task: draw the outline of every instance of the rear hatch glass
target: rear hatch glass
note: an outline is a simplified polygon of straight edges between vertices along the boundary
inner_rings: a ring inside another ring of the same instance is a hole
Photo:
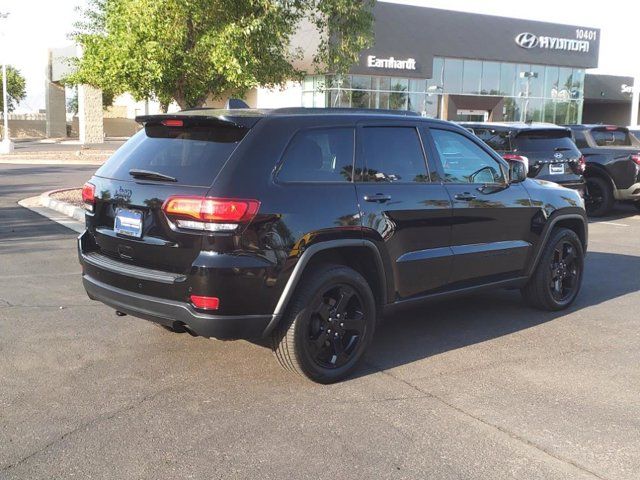
[[[175,179],[175,183],[182,185],[201,186],[210,186],[217,175],[246,133],[246,129],[223,126],[197,126],[186,128],[175,128],[157,124],[146,126],[126,143],[96,172],[96,176],[120,180],[133,180],[130,170],[142,170],[156,173]]]
[[[631,146],[633,145],[632,139],[627,129],[605,127],[594,129],[591,132],[594,142],[600,147]]]

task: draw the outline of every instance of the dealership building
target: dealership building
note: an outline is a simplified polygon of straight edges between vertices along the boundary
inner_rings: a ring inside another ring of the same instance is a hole
[[[360,54],[358,61],[345,76],[327,72],[306,76],[302,82],[289,82],[284,89],[255,88],[247,93],[245,100],[250,107],[261,108],[297,107],[318,107],[375,108],[413,111],[425,116],[457,121],[540,121],[560,124],[579,123],[603,123],[628,124],[631,110],[632,78],[585,74],[586,70],[597,67],[601,32],[597,28],[541,22],[381,2],[374,6],[374,45]],[[103,117],[100,91],[82,85],[79,89],[79,127],[81,141],[98,142],[105,135],[114,135],[112,126],[117,119],[123,126],[116,135],[129,135],[139,127],[132,119],[137,115],[161,112],[158,102],[135,102],[128,94],[118,98],[108,113],[121,112],[118,119]],[[67,51],[51,53],[47,86],[47,136],[62,136],[66,134],[64,86],[59,82],[68,68]],[[301,24],[290,46],[303,54],[294,64],[300,71],[315,72],[312,60],[318,45],[318,33],[310,22]],[[225,100],[210,99],[205,106],[220,108],[225,106]],[[170,111],[178,110],[178,105],[171,105]]]
[[[301,85],[291,84],[283,93],[259,89],[250,93],[247,99],[251,106],[261,107],[288,106],[372,108],[411,110],[429,116],[451,120],[542,121],[557,123],[574,123],[583,120],[585,69],[598,67],[600,30],[589,27],[557,24],[459,12],[381,2],[377,2],[375,9],[375,44],[363,53],[348,75],[340,76],[329,74],[307,76]],[[303,31],[296,38],[296,47],[310,50],[314,47],[313,30]]]

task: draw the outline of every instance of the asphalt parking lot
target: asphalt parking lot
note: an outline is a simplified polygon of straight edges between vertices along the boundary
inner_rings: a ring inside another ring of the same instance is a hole
[[[53,188],[81,185],[97,167],[0,166],[0,479],[80,478],[139,479],[189,478],[339,479],[634,479],[640,478],[640,218],[632,208],[620,207],[613,217],[591,224],[586,276],[581,294],[571,310],[555,314],[525,308],[517,292],[492,292],[457,301],[430,305],[388,318],[354,379],[332,386],[316,385],[282,371],[268,349],[246,342],[223,342],[170,333],[139,319],[115,316],[111,309],[88,300],[81,286],[73,232],[17,205],[16,201]]]

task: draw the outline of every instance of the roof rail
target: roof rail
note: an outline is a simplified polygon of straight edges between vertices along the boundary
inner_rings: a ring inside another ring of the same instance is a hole
[[[336,108],[332,107],[326,108],[289,107],[288,107],[283,108],[278,108],[268,111],[268,113],[281,114],[330,114],[339,113],[362,114],[379,114],[401,116],[422,116],[418,113],[413,111],[403,110],[377,109],[363,108]]]

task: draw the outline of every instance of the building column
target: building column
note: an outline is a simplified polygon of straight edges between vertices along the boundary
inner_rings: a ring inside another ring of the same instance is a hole
[[[78,85],[78,106],[79,128],[79,138],[81,144],[104,143],[103,115],[102,90],[87,85]]]
[[[66,121],[66,105],[65,90],[63,86],[57,83],[47,79],[45,87],[46,127],[46,138],[64,138],[67,136]]]

